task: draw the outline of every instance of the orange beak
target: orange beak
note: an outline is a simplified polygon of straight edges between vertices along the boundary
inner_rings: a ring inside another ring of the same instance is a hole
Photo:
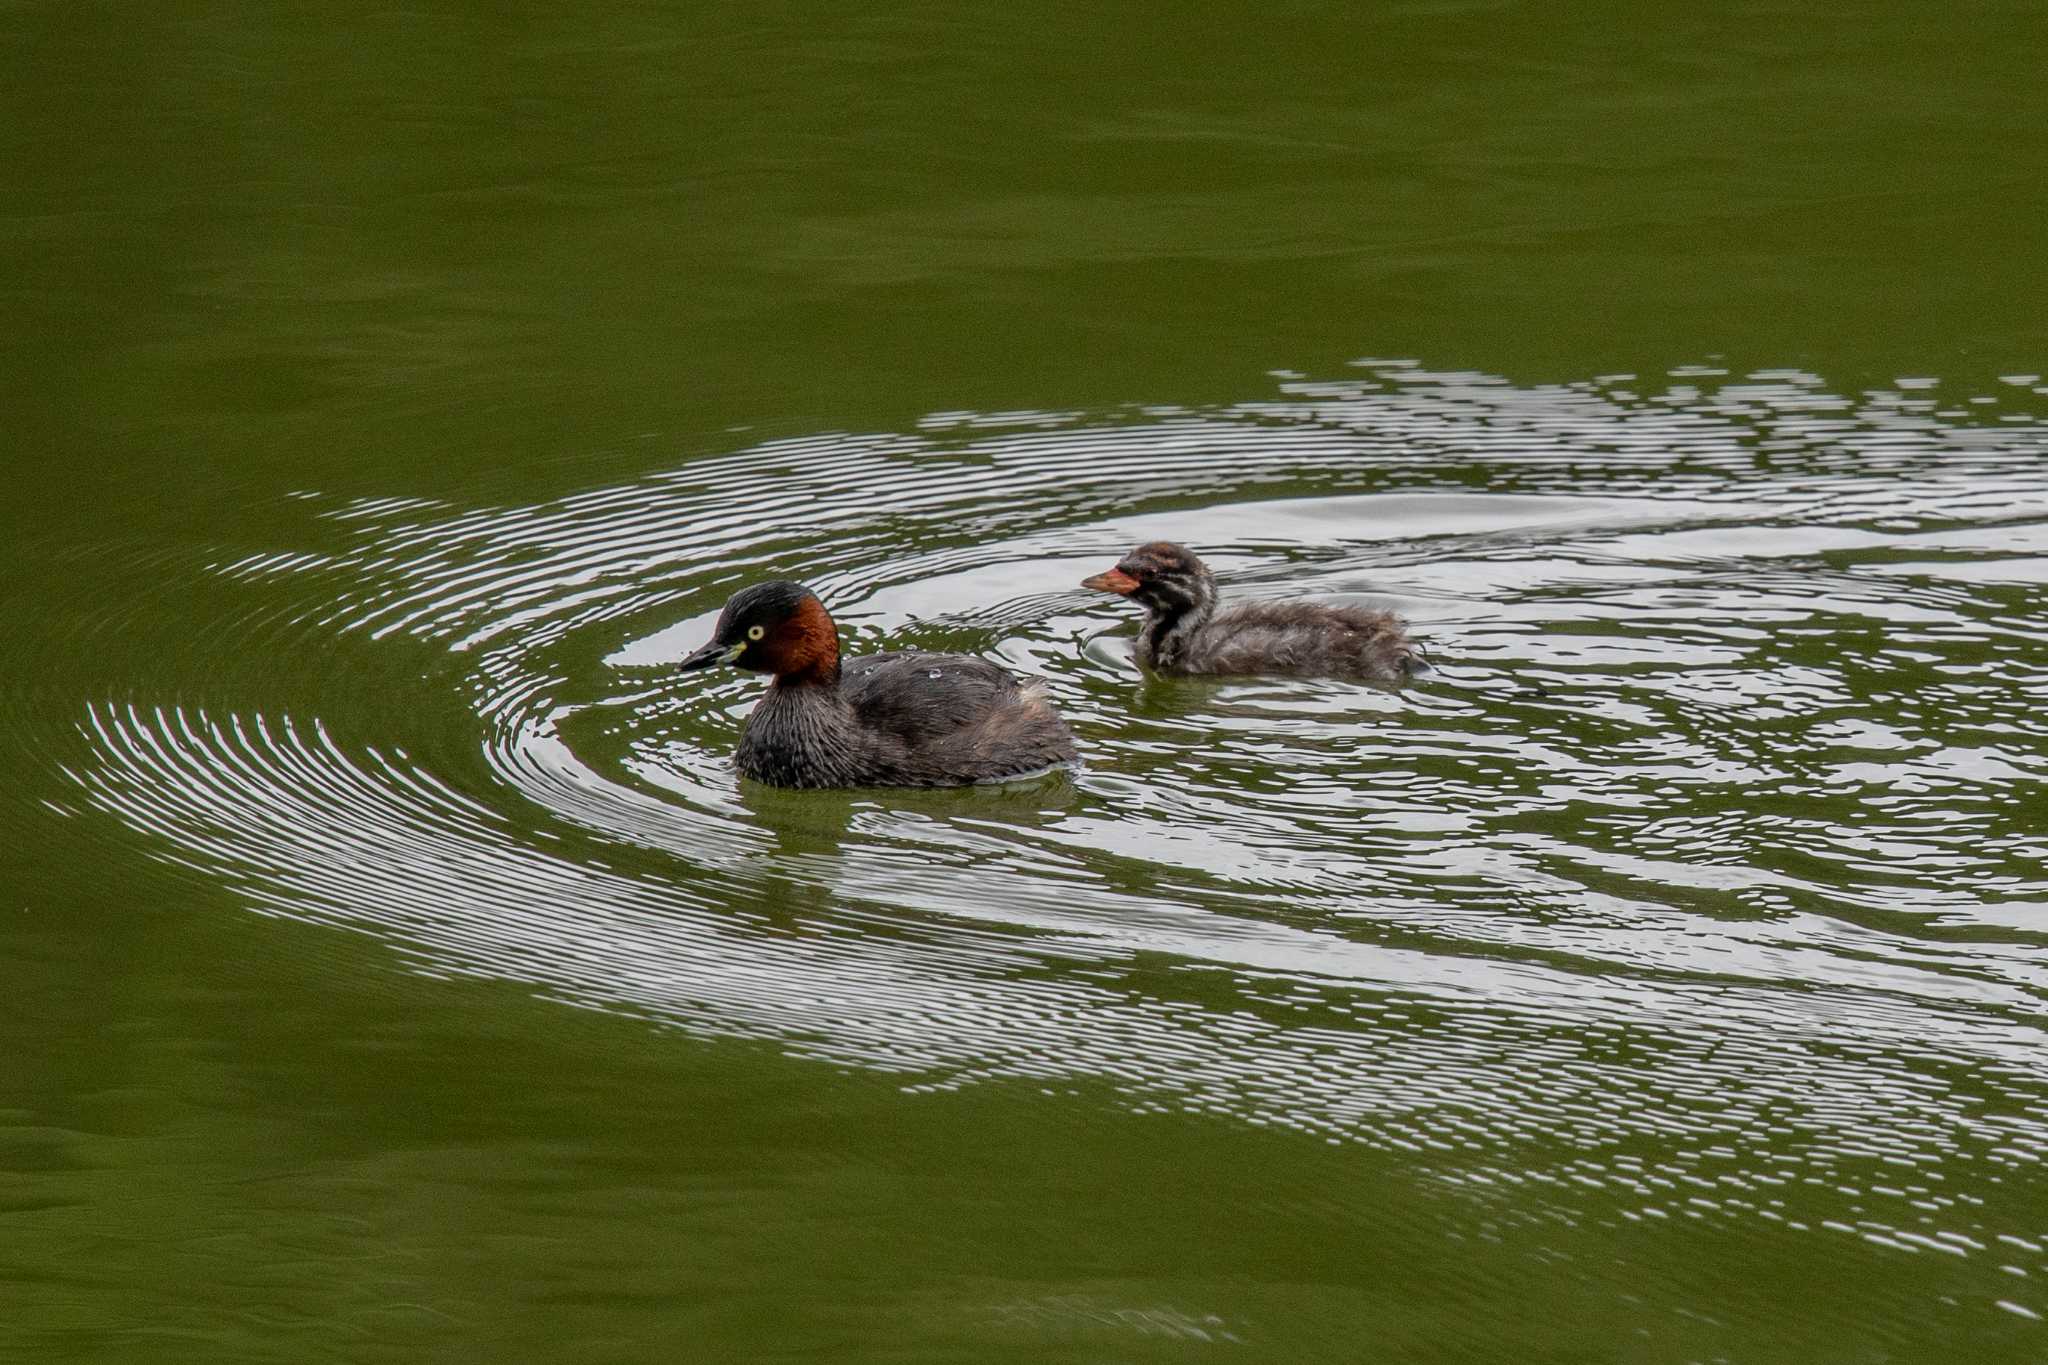
[[[1084,580],[1080,586],[1089,589],[1127,596],[1137,590],[1140,585],[1137,579],[1118,568],[1114,568]]]

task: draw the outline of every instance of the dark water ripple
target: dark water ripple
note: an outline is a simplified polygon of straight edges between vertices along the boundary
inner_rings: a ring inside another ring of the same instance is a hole
[[[1229,411],[934,416],[913,434],[784,440],[543,505],[473,510],[389,500],[325,509],[349,546],[218,566],[250,601],[237,626],[290,636],[301,659],[411,646],[442,663],[351,719],[237,703],[234,681],[93,707],[84,786],[170,858],[232,881],[260,912],[373,933],[426,972],[511,978],[564,1001],[899,1075],[910,1092],[1002,1079],[1112,1093],[1135,1109],[1203,1112],[1414,1155],[1474,1198],[1538,1189],[1580,1220],[1755,1219],[2039,1271],[2039,1241],[1983,1198],[2002,1172],[2037,1169],[2048,1137],[2048,1069],[2041,1064],[2048,845],[2035,812],[2048,759],[2041,594],[2048,577],[2048,428],[2029,389],[1958,395],[1919,383],[1844,395],[1794,371],[1732,377],[1706,370],[1542,388],[1378,362]],[[818,588],[855,642],[978,648],[1046,682],[1090,754],[1083,774],[990,791],[802,796],[738,787],[726,760],[757,683],[667,676],[735,585],[794,572]],[[1403,609],[1440,665],[1429,685],[1399,696],[1323,681],[1156,682],[1134,674],[1119,613],[1073,586],[1126,545],[1157,534],[1200,544],[1237,594],[1347,596]],[[483,779],[456,773],[408,717],[455,694],[473,715]],[[2022,1310],[2031,1284],[2005,1274],[1995,1287]]]

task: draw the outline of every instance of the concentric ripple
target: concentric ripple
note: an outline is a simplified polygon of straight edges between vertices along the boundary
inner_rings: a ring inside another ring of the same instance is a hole
[[[348,663],[389,650],[424,660],[355,733],[319,710],[275,712],[225,686],[92,708],[93,799],[267,913],[374,933],[427,973],[505,977],[567,1001],[899,1075],[912,1091],[1004,1077],[1416,1154],[1466,1190],[1543,1186],[1574,1219],[1753,1218],[2038,1271],[2042,1248],[1981,1194],[2048,1144],[2048,1068],[2041,1063],[2048,848],[2035,791],[2048,766],[2043,588],[2048,582],[2048,436],[2034,379],[1956,397],[1925,381],[1845,395],[1794,371],[1733,378],[1707,370],[1534,389],[1397,363],[1227,410],[935,416],[916,433],[781,441],[543,505],[469,510],[382,501],[329,509],[349,543],[341,553],[285,552],[224,567],[265,621],[287,611],[299,651]],[[669,676],[734,586],[769,575],[802,575],[855,643],[978,649],[1046,682],[1089,755],[1081,774],[964,793],[783,794],[738,784],[727,761],[756,680]],[[1407,613],[1439,672],[1403,695],[1323,681],[1157,682],[1132,671],[1122,608],[1075,587],[1139,538],[1195,543],[1239,596],[1357,597]],[[417,709],[471,711],[481,765],[413,734]]]

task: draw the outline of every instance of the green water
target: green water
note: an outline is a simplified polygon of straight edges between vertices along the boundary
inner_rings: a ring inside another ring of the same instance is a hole
[[[10,478],[0,506],[0,1360],[2030,1361],[2048,1358],[2048,1065],[2042,1061],[2048,564],[2048,20],[2039,6],[825,7],[95,6],[0,5],[0,386]],[[1089,753],[1085,771],[999,792],[793,795],[739,785],[727,762],[753,681],[667,675],[736,583],[780,573],[816,583],[852,644],[975,648],[1043,681]],[[1323,682],[1157,683],[1130,671],[1128,621],[1074,584],[1153,534],[1199,544],[1235,595],[1354,597],[1409,615],[1440,675],[1400,697]]]

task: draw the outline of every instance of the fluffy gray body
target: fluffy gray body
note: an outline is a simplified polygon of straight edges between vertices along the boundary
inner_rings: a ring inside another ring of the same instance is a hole
[[[842,660],[836,680],[777,678],[750,716],[736,754],[736,766],[744,776],[783,787],[956,786],[1022,776],[1074,761],[1080,756],[1074,739],[1037,687],[1023,685],[1003,668],[984,660],[957,654],[889,652]]]
[[[1137,547],[1112,570],[1084,581],[1084,586],[1125,596],[1146,612],[1135,652],[1140,664],[1159,673],[1194,675],[1281,675],[1346,677],[1398,685],[1427,667],[1394,614],[1360,608],[1316,603],[1251,604],[1220,611],[1217,585],[1210,570],[1186,547],[1170,542],[1153,542]]]
[[[1161,673],[1196,675],[1259,675],[1349,677],[1400,684],[1426,667],[1393,614],[1352,607],[1310,603],[1249,604],[1210,614],[1185,613],[1165,617],[1149,614],[1134,651],[1141,664]]]

